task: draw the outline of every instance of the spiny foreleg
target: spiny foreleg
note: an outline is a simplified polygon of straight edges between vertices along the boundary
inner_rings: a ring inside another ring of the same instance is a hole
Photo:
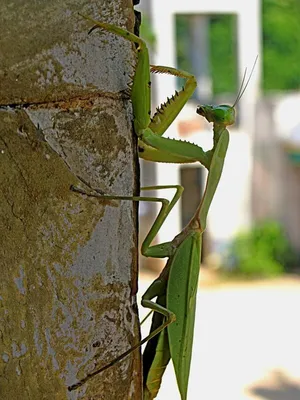
[[[181,110],[188,100],[192,95],[197,85],[196,81],[195,76],[187,72],[170,67],[162,66],[157,66],[151,65],[150,68],[151,73],[167,74],[185,79],[186,81],[184,85],[180,91],[175,91],[175,94],[171,98],[167,98],[166,102],[161,104],[156,110],[156,112],[153,116],[149,125],[149,127],[155,134],[162,136],[167,129],[175,119]]]

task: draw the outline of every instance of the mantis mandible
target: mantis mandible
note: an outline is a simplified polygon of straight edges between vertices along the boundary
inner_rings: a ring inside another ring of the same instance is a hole
[[[198,161],[208,169],[208,176],[202,200],[190,222],[172,241],[151,246],[151,244],[168,215],[182,194],[183,188],[179,185],[172,185],[142,188],[144,190],[175,188],[176,192],[171,202],[163,198],[157,198],[133,196],[111,196],[88,192],[74,186],[71,190],[90,197],[98,197],[102,199],[161,202],[161,209],[154,223],[141,246],[141,252],[145,257],[168,258],[166,265],[160,275],[150,286],[142,297],[142,305],[154,311],[150,334],[136,345],[105,366],[87,374],[85,378],[69,387],[70,391],[77,389],[89,380],[121,360],[144,343],[149,341],[143,354],[144,376],[144,400],[154,399],[158,392],[164,371],[170,359],[172,358],[181,400],[187,399],[187,394],[192,350],[197,288],[201,255],[202,234],[206,227],[207,215],[221,176],[229,141],[229,131],[225,128],[235,122],[235,106],[242,95],[249,81],[243,86],[245,74],[236,100],[233,106],[226,105],[214,106],[206,105],[197,107],[197,113],[213,123],[213,148],[206,152],[200,147],[192,143],[162,138],[163,134],[176,117],[195,89],[196,81],[193,75],[170,67],[150,66],[147,47],[142,39],[119,27],[94,20],[86,17],[96,25],[91,29],[100,28],[123,37],[128,40],[138,44],[138,56],[131,94],[134,116],[134,128],[139,140],[139,154],[141,158],[158,162],[190,163]],[[186,85],[164,104],[158,108],[152,119],[150,117],[150,72],[165,73],[186,78]]]

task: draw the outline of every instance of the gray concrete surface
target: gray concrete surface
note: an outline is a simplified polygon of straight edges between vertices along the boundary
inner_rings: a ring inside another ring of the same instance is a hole
[[[300,320],[299,316],[300,294],[300,284],[299,280],[270,283],[266,282],[257,284],[236,284],[199,288],[194,340],[194,348],[190,379],[188,400],[300,400]],[[163,384],[157,399],[162,400],[180,400],[172,365],[168,365]],[[143,293],[150,283],[150,279],[142,279],[140,283],[139,292]],[[143,337],[147,333],[148,325],[143,328]],[[145,315],[145,311],[141,307],[140,316]]]

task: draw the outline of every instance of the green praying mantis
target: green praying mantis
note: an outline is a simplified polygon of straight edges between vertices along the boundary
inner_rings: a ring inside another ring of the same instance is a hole
[[[197,113],[213,124],[213,148],[206,152],[200,147],[191,143],[161,137],[174,120],[195,89],[196,81],[193,75],[173,68],[161,66],[150,66],[147,47],[143,40],[122,28],[85,17],[94,24],[92,30],[99,28],[111,32],[137,44],[137,63],[133,80],[131,96],[134,116],[134,130],[138,137],[139,155],[143,159],[159,162],[185,163],[200,162],[208,171],[207,181],[202,199],[193,217],[185,228],[169,242],[151,245],[168,215],[181,196],[184,187],[177,185],[171,185],[141,188],[142,190],[165,189],[175,188],[175,194],[170,202],[164,198],[157,198],[134,196],[113,196],[103,195],[94,191],[89,193],[77,187],[72,187],[72,191],[91,197],[136,201],[148,201],[161,203],[161,208],[141,247],[141,252],[145,257],[168,258],[166,265],[160,275],[150,286],[142,297],[142,305],[154,312],[149,336],[105,366],[89,373],[83,379],[68,387],[70,391],[75,390],[83,385],[89,380],[114,365],[143,344],[148,342],[143,354],[144,400],[151,400],[157,396],[165,369],[170,359],[172,359],[181,400],[187,399],[187,395],[192,351],[197,289],[201,255],[202,234],[206,227],[207,215],[221,177],[229,140],[229,134],[227,127],[235,122],[235,106],[243,94],[254,69],[243,89],[245,74],[234,106],[224,105],[216,106],[204,105],[197,108]],[[187,79],[184,87],[165,103],[160,106],[150,119],[151,88],[150,81],[150,72],[170,74]]]

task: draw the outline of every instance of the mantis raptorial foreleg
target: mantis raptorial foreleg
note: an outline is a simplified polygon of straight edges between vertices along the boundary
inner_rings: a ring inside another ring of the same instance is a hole
[[[199,162],[209,169],[210,161],[210,155],[205,152],[200,146],[188,142],[166,138],[162,136],[181,110],[196,88],[196,79],[192,74],[174,68],[162,66],[150,66],[148,50],[145,43],[142,39],[128,31],[116,26],[95,20],[89,17],[84,16],[95,25],[91,30],[99,28],[117,35],[138,45],[137,52],[137,62],[131,88],[131,98],[133,107],[134,121],[134,129],[137,136],[138,136],[139,156],[144,159],[159,162],[184,163]],[[157,73],[169,74],[184,78],[186,82],[181,91],[176,91],[174,95],[163,104],[158,107],[155,113],[151,119],[151,91],[150,72]]]

